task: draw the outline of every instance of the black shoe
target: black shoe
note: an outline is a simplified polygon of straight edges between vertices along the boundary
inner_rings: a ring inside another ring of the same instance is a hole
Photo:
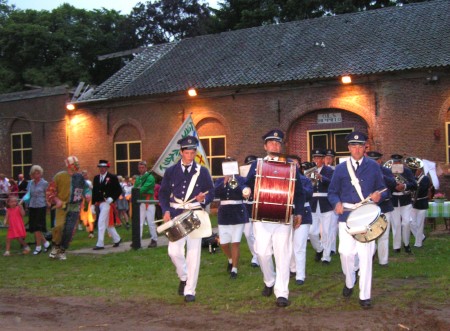
[[[388,263],[384,264],[379,264],[379,266],[384,268],[388,267]]]
[[[360,304],[360,305],[363,309],[367,309],[371,308],[371,299],[366,299],[368,300],[359,300]]]
[[[400,253],[401,251],[401,249],[394,249],[395,254],[396,253]]]
[[[427,238],[425,235],[422,241],[422,245],[424,243]]]
[[[228,263],[227,266],[227,272],[230,273],[232,269],[232,265],[233,267],[232,263]]]
[[[266,297],[270,297],[273,293],[273,286],[271,287],[269,287],[265,285],[263,291],[262,290],[262,295]]]
[[[296,280],[296,285],[303,285],[304,283],[304,281],[302,280],[298,280],[300,279]]]
[[[43,251],[46,252],[51,249],[52,245],[51,246],[51,242],[48,247],[43,246]]]
[[[257,268],[260,266],[256,263],[252,262],[251,265],[251,267],[256,268]]]
[[[290,304],[289,303],[288,299],[287,299],[283,297],[278,297],[276,301],[276,306],[279,307],[286,307]]]
[[[336,252],[332,250],[330,253],[331,256],[336,255]]]
[[[230,279],[236,279],[237,277],[237,273],[232,271],[230,274]]]
[[[152,239],[149,245],[148,244],[148,248],[153,248],[157,247],[157,241],[156,241]]]
[[[292,278],[296,276],[296,272],[290,272],[290,278]]]
[[[321,261],[321,259],[323,255],[323,251],[319,252],[316,252],[315,259],[316,263],[317,262]]]
[[[105,247],[96,246],[92,249],[95,250],[103,250],[104,248]]]
[[[184,290],[186,285],[186,281],[180,281],[178,290],[178,294],[181,296],[185,295],[184,294]]]
[[[343,293],[342,291],[344,297],[347,298],[348,298],[352,295],[353,289],[354,288],[349,288],[345,285],[343,289]]]
[[[330,261],[322,260],[322,265],[330,265]]]
[[[193,295],[186,295],[184,299],[184,301],[188,303],[196,301],[195,300],[195,296]]]
[[[119,247],[121,242],[122,242],[122,239],[120,239],[119,242],[113,244],[113,246],[114,248]]]
[[[408,245],[404,247],[405,252],[409,254],[413,253],[412,252],[411,249],[409,245]]]

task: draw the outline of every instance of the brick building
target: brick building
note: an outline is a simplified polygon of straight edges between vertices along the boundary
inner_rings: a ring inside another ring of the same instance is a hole
[[[393,152],[435,161],[445,173],[440,178],[442,187],[447,189],[449,180],[450,124],[450,34],[450,1],[433,1],[377,10],[260,27],[198,37],[148,48],[104,83],[73,98],[76,109],[67,113],[63,107],[69,97],[67,91],[52,95],[37,95],[33,98],[10,100],[7,95],[0,96],[2,156],[1,171],[9,174],[14,169],[13,160],[9,158],[12,134],[31,132],[33,163],[40,163],[51,173],[57,171],[65,154],[76,154],[87,169],[95,173],[98,159],[109,159],[118,174],[134,174],[137,160],[156,160],[188,114],[192,115],[216,176],[221,174],[220,161],[225,156],[236,157],[241,163],[247,154],[264,155],[261,136],[271,128],[280,128],[287,133],[286,153],[299,155],[304,160],[310,160],[309,150],[316,147],[334,148],[340,157],[348,155],[344,136],[352,130],[364,131],[369,135],[370,149],[382,152],[386,161]],[[197,97],[189,97],[186,91],[191,88],[197,89]],[[349,75],[352,83],[343,84],[340,78]]]

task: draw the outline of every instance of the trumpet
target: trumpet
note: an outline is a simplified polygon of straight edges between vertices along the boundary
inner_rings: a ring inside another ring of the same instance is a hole
[[[305,177],[309,178],[314,186],[318,183],[317,172],[318,168],[316,164],[313,162],[306,162],[301,165],[305,168],[306,168],[303,173]]]
[[[237,188],[239,184],[235,177],[235,175],[233,174],[231,179],[229,182],[228,180],[228,184],[231,189],[233,189]]]

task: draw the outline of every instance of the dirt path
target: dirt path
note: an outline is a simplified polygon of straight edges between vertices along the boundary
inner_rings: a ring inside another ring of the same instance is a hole
[[[62,297],[52,298],[31,296],[26,293],[9,293],[3,290],[0,294],[0,328],[5,331],[50,330],[126,330],[130,331],[143,330],[298,330],[450,330],[450,307],[412,307],[407,310],[376,306],[369,310],[341,311],[326,311],[319,309],[304,311],[291,307],[287,309],[273,308],[262,312],[245,314],[217,313],[211,312],[199,303],[172,305],[155,302],[145,302],[124,301],[115,304],[107,300],[95,298]]]

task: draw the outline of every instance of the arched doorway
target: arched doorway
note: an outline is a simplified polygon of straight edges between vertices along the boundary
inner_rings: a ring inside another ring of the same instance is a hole
[[[305,115],[300,117],[291,125],[288,135],[288,148],[289,154],[294,154],[300,156],[303,161],[311,160],[310,153],[312,149],[319,148],[329,148],[335,150],[337,154],[336,163],[340,157],[347,157],[349,154],[345,137],[349,132],[358,131],[368,133],[366,120],[356,114],[342,109],[332,108],[312,111]]]

